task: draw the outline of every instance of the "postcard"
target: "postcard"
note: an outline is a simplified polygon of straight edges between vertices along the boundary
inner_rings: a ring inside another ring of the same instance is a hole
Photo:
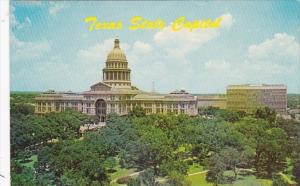
[[[9,3],[10,17],[9,37],[10,61],[10,183],[14,186],[62,185],[67,186],[191,186],[260,185],[265,186],[300,185],[300,37],[300,0],[282,1],[84,1],[14,1]]]

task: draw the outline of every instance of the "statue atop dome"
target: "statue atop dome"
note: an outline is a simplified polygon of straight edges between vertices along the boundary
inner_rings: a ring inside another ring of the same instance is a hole
[[[114,48],[120,48],[119,43],[120,43],[119,38],[117,35],[114,42]]]

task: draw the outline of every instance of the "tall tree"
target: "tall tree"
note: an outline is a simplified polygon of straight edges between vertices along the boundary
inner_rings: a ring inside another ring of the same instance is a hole
[[[268,122],[261,119],[246,118],[235,124],[238,131],[239,131],[245,135],[247,139],[247,143],[255,150],[254,164],[258,175],[263,176],[267,176],[271,178],[273,173],[276,173],[283,170],[285,163],[285,159],[287,156],[289,150],[287,148],[288,141],[288,137],[286,133],[283,129],[279,128],[270,128]]]
[[[129,117],[144,117],[146,115],[145,111],[142,107],[138,106],[134,107],[128,114]]]
[[[275,122],[276,118],[276,112],[275,110],[268,107],[262,107],[264,108],[260,108],[256,110],[254,115],[255,117],[256,118],[263,119],[267,121],[268,121],[269,124],[271,124]]]
[[[30,168],[22,166],[19,162],[15,161],[12,161],[11,166],[11,185],[14,186],[21,186],[19,185],[26,186],[33,186],[37,185],[35,180],[34,171]]]
[[[214,183],[215,186],[217,186],[224,181],[224,175],[223,175],[226,169],[226,165],[225,165],[224,161],[220,155],[216,154],[213,155],[213,156],[208,159],[207,160],[206,166],[209,171],[207,173],[206,179],[209,183],[210,182]]]
[[[124,161],[130,164],[135,167],[140,168],[153,168],[156,174],[158,174],[158,169],[159,165],[161,165],[164,160],[168,160],[171,156],[173,151],[170,146],[170,142],[165,133],[160,129],[153,126],[140,126],[139,132],[140,138],[135,141],[129,144],[126,149],[127,155],[123,157],[125,158]]]
[[[241,161],[241,153],[236,150],[236,149],[231,147],[227,147],[220,152],[220,156],[224,163],[226,167],[234,172],[234,179],[236,180],[238,174],[237,170],[237,166]]]
[[[87,181],[87,184],[92,184],[92,182],[106,184],[110,181],[106,170],[104,166],[105,157],[98,154],[96,150],[87,145],[82,141],[76,141],[72,140],[70,141],[65,141],[54,144],[50,147],[46,147],[39,153],[38,158],[38,163],[36,169],[38,173],[42,174],[50,172],[54,172],[56,176],[56,180],[59,180],[59,182],[65,181],[70,182],[82,182],[82,180]],[[61,179],[64,178],[64,180]]]
[[[296,158],[298,159],[293,160],[293,168],[292,173],[295,179],[295,180],[299,186],[300,186],[300,158]]]
[[[179,173],[175,171],[174,171],[170,173],[168,178],[167,183],[171,185],[169,186],[191,186],[191,182],[187,180],[185,176],[184,175]]]

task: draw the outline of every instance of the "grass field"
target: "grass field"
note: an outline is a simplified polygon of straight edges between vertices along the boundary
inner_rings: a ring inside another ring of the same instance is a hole
[[[213,186],[213,184],[206,182],[205,177],[206,177],[206,173],[201,173],[203,174],[199,174],[193,175],[188,177],[188,179],[192,184],[192,186]]]
[[[251,176],[239,177],[237,181],[236,181],[231,184],[220,184],[220,186],[270,186],[272,185],[272,181],[267,179],[258,179],[254,176],[251,175]],[[199,174],[193,175],[188,177],[188,180],[190,180],[192,184],[192,186],[213,186],[213,184],[211,183],[206,182],[205,177],[206,177],[206,173],[202,173],[204,174]]]
[[[188,172],[188,174],[191,174],[199,172],[204,171],[203,167],[201,165],[194,163],[193,165],[189,167]]]
[[[111,177],[111,186],[121,186],[121,185],[116,183],[117,179],[122,177],[127,176],[134,173],[135,171],[135,169],[129,169],[121,168],[121,167],[118,162],[118,165],[114,168],[115,170],[115,172],[109,174]],[[117,159],[118,161],[118,158]]]
[[[121,177],[129,175],[135,172],[134,169],[126,169],[119,167],[117,169],[116,167],[116,172],[110,174],[111,178],[111,180],[115,180]]]
[[[239,179],[232,184],[224,184],[224,186],[270,186],[272,185],[272,181],[268,179],[257,179],[255,176],[251,175],[252,176],[247,176],[239,177]]]
[[[33,169],[35,167],[33,167],[35,162],[37,162],[37,155],[32,155],[31,157],[27,159],[29,161],[25,163],[21,163],[23,166],[28,167]]]
[[[197,164],[194,163],[188,170],[188,174],[193,174],[189,176],[188,175],[188,180],[191,182],[192,186],[213,186],[213,184],[206,181],[206,172],[202,172],[204,171],[204,169],[201,165]],[[272,181],[267,179],[257,179],[255,176],[252,175],[248,176],[238,176],[238,177],[237,181],[236,181],[231,184],[220,184],[220,186],[270,186],[272,185]],[[112,186],[120,186],[122,185],[116,183],[116,180],[121,177],[127,176],[135,172],[133,169],[127,170],[129,169],[123,169],[119,166],[116,167],[116,172],[110,174],[112,182],[111,183]],[[159,179],[163,180],[166,178],[161,178]],[[228,171],[227,174],[231,174]]]

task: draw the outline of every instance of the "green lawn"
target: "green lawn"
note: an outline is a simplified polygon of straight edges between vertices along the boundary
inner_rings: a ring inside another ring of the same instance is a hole
[[[203,174],[199,174],[193,175],[188,177],[188,179],[192,184],[192,186],[213,186],[213,184],[206,182],[205,177],[206,177],[206,173],[201,173]]]
[[[257,179],[255,176],[251,175],[252,176],[239,176],[237,181],[233,182],[233,184],[220,184],[220,186],[270,186],[272,185],[272,181],[267,179]],[[188,180],[190,180],[192,184],[192,186],[213,186],[213,184],[211,183],[206,182],[205,177],[206,177],[206,173],[201,173],[203,174],[199,174],[193,175],[188,177]]]
[[[125,176],[129,175],[135,172],[134,169],[126,169],[118,167],[116,170],[118,171],[115,172],[110,174],[111,178],[111,180],[114,180],[119,178]]]
[[[119,164],[114,168],[117,171],[109,174],[111,177],[111,186],[120,186],[120,184],[117,184],[116,181],[117,179],[122,177],[127,176],[135,172],[135,169],[129,169],[121,168]]]
[[[239,179],[232,184],[224,184],[224,186],[232,186],[230,185],[237,186],[270,186],[272,185],[272,181],[268,179],[257,179],[255,176],[251,175],[252,176],[239,177]]]
[[[192,163],[194,164],[190,166],[188,170],[188,174],[191,174],[199,172],[204,171],[203,167],[200,165],[196,163]]]
[[[21,163],[23,166],[28,167],[33,169],[35,167],[33,167],[35,162],[37,162],[37,155],[33,155],[29,158],[28,159],[29,162],[23,163]],[[29,161],[30,160],[32,161]]]
[[[263,179],[258,179],[254,176],[252,175],[250,176],[239,176],[237,181],[236,181],[232,184],[220,184],[220,186],[269,186],[273,185],[271,180]],[[126,176],[131,174],[135,172],[135,170],[133,169],[127,169],[121,168],[119,164],[118,166],[115,167],[116,172],[114,172],[110,174],[112,182],[111,183],[112,186],[120,186],[122,185],[115,183],[118,178]],[[206,182],[205,177],[206,177],[206,173],[199,173],[201,174],[197,174],[190,176],[188,176],[188,180],[190,180],[192,184],[192,186],[213,186],[213,184],[211,183]],[[188,174],[193,174],[195,173],[204,171],[203,167],[201,165],[194,163],[193,165],[189,167]],[[37,161],[37,155],[34,155],[29,158],[30,162],[25,163],[21,164],[27,167],[33,168],[34,163]],[[163,178],[160,179],[164,180]]]
[[[296,185],[296,182],[291,179],[293,177],[290,175],[288,175],[281,173],[280,174],[285,181],[286,182],[291,185]]]
[[[271,180],[263,179],[258,179],[254,176],[252,175],[250,176],[238,176],[238,180],[236,181],[232,184],[220,184],[220,186],[269,186],[273,185]],[[202,173],[197,174],[189,176],[188,177],[188,181],[189,179],[192,184],[192,186],[213,186],[213,184],[211,183],[206,182],[205,177],[206,179],[206,173],[204,172]],[[134,171],[133,169],[127,170],[129,169],[123,169],[118,165],[116,168],[116,172],[110,174],[112,182],[111,183],[112,186],[120,186],[122,185],[116,183],[116,180],[121,177],[129,175],[135,172]],[[203,167],[201,165],[194,163],[193,165],[189,167],[188,174],[192,174],[204,171]],[[164,178],[160,178],[160,182],[164,182]],[[227,171],[226,175],[230,175],[232,173],[228,172]]]

